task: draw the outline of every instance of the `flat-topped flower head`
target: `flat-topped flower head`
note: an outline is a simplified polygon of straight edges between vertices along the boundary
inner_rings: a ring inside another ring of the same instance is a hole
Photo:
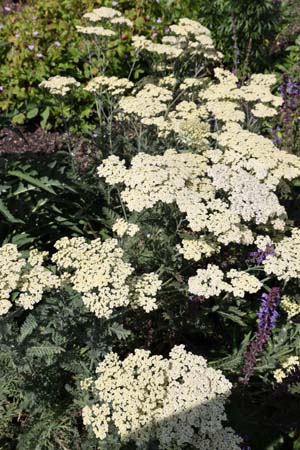
[[[49,90],[51,94],[55,95],[64,96],[71,91],[72,88],[80,86],[80,83],[72,77],[67,77],[56,75],[58,76],[51,77],[47,80],[42,81],[39,86]]]
[[[109,353],[99,365],[97,369],[97,377],[92,389],[90,379],[84,384],[94,391],[95,401],[93,405],[84,407],[82,412],[84,424],[90,427],[103,446],[113,426],[117,431],[119,444],[134,440],[138,446],[145,446],[150,439],[157,439],[161,450],[179,450],[188,447],[195,450],[238,450],[241,441],[231,428],[224,427],[223,423],[226,419],[224,404],[230,394],[231,384],[220,371],[208,367],[204,358],[186,351],[183,345],[173,347],[168,360],[161,356],[151,355],[149,351],[137,350],[121,361],[116,353]]]

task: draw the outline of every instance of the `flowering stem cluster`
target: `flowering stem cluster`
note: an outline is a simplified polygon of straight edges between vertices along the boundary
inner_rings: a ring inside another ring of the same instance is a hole
[[[261,306],[258,313],[258,328],[253,341],[252,342],[245,353],[245,364],[243,370],[244,377],[241,381],[247,385],[254,372],[257,356],[263,349],[270,335],[272,330],[275,326],[276,318],[278,317],[278,313],[276,309],[279,302],[279,295],[280,291],[278,287],[273,287],[269,293],[262,294],[262,299]]]

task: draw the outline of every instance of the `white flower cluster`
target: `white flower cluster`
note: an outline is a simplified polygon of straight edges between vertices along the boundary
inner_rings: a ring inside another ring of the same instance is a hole
[[[270,219],[281,218],[285,218],[285,209],[279,203],[278,197],[259,179],[242,168],[231,168],[224,164],[216,164],[207,172],[213,178],[213,184],[218,190],[222,190],[228,193],[228,199],[230,202],[230,209],[241,217],[244,221],[248,221],[254,220],[256,224],[266,224]]]
[[[287,313],[288,319],[289,320],[296,316],[300,315],[300,304],[293,299],[288,296],[283,296],[280,302],[280,307]]]
[[[154,54],[163,56],[168,59],[174,59],[179,57],[183,52],[183,50],[174,46],[163,44],[155,43],[147,39],[143,36],[133,36],[132,40],[134,49],[138,54],[142,51],[146,51]]]
[[[39,252],[36,250],[32,250],[28,256],[26,270],[22,274],[19,281],[19,289],[20,294],[16,301],[14,301],[25,309],[33,309],[34,305],[40,301],[41,301],[44,291],[47,290],[60,287],[60,282],[59,278],[43,266],[43,261],[48,252]]]
[[[159,136],[164,138],[168,137],[171,133],[175,133],[177,140],[186,144],[199,147],[207,144],[207,139],[212,135],[210,131],[210,126],[207,120],[208,115],[205,109],[197,107],[195,103],[191,101],[182,101],[176,105],[175,110],[170,112],[164,120],[157,123],[157,125],[159,132]]]
[[[182,239],[181,245],[177,245],[177,249],[179,253],[183,255],[185,259],[190,260],[199,261],[204,257],[208,257],[215,253],[219,252],[220,248],[216,243],[211,242],[204,238],[202,239]]]
[[[209,109],[213,114],[217,120],[224,122],[239,122],[243,121],[244,114],[242,110],[242,104],[246,102],[249,106],[254,117],[261,118],[271,117],[277,114],[277,109],[282,103],[282,98],[272,94],[270,90],[272,85],[276,83],[276,76],[268,74],[253,74],[247,83],[241,86],[238,85],[238,78],[230,72],[221,68],[217,68],[214,70],[218,83],[212,82],[208,88],[202,91],[199,95],[202,100],[208,101]]]
[[[82,300],[86,307],[98,317],[109,318],[115,308],[130,306],[133,307],[141,307],[149,311],[156,308],[155,299],[156,293],[160,286],[160,282],[154,273],[151,279],[152,274],[143,275],[137,281],[141,283],[140,287],[139,296],[136,296],[135,288],[131,287],[134,268],[128,263],[123,260],[123,250],[119,247],[117,239],[108,239],[103,242],[99,239],[94,239],[91,243],[87,243],[84,238],[70,238],[65,237],[56,242],[55,246],[58,251],[53,255],[52,259],[57,265],[60,270],[66,270],[67,272],[65,279],[67,283],[71,283],[73,289],[82,295]],[[143,281],[147,275],[150,277],[149,283]],[[149,296],[149,305],[145,300]]]
[[[109,38],[113,36],[115,36],[116,33],[113,31],[109,29],[107,29],[101,26],[86,26],[88,27],[80,26],[76,26],[77,31],[80,33],[87,35],[97,36],[100,37]]]
[[[235,170],[242,168],[264,182],[264,184],[274,190],[282,179],[289,180],[299,177],[300,173],[300,159],[296,156],[283,151],[279,152],[271,140],[257,134],[244,129],[237,123],[230,122],[226,124],[225,129],[215,136],[219,145],[219,149],[223,151],[211,151],[211,157],[214,163],[219,162],[231,167]]]
[[[114,97],[123,95],[126,90],[130,89],[135,85],[126,78],[120,78],[113,76],[109,77],[105,76],[98,76],[88,82],[87,86],[83,89],[89,92],[96,94],[108,94]]]
[[[202,296],[207,299],[213,296],[219,296],[222,291],[232,293],[234,297],[244,297],[245,293],[255,293],[261,289],[262,283],[254,276],[244,271],[238,271],[232,268],[226,275],[229,281],[224,281],[224,274],[220,268],[213,264],[208,264],[207,269],[198,269],[195,277],[190,277],[188,282],[189,288],[189,292],[198,296]]]
[[[122,16],[120,12],[112,8],[108,7],[99,7],[101,8],[96,8],[91,12],[85,13],[83,17],[85,19],[86,19],[91,22],[95,22],[108,21],[112,24],[119,25],[132,26],[133,24],[130,20]]]
[[[138,225],[131,223],[128,222],[121,218],[115,222],[112,228],[112,231],[116,233],[119,237],[122,237],[127,234],[128,235],[132,237],[133,236],[139,231],[139,229]]]
[[[52,273],[43,266],[43,262],[46,252],[41,253],[35,250],[31,251],[27,259],[23,258],[14,244],[6,244],[0,248],[0,315],[6,314],[13,305],[11,298],[12,293],[17,294],[14,303],[26,309],[32,309],[34,305],[40,301],[45,290],[59,287],[60,283],[58,277]]]
[[[84,407],[82,412],[84,424],[91,427],[99,440],[105,442],[111,427],[116,427],[121,443],[133,440],[140,446],[145,445],[151,439],[158,439],[160,450],[180,450],[188,446],[194,449],[205,450],[238,450],[241,441],[231,428],[224,428],[223,423],[226,419],[224,404],[230,394],[231,384],[219,371],[208,367],[204,358],[185,351],[184,346],[177,346],[172,349],[168,360],[158,356],[151,356],[150,352],[143,350],[137,350],[123,361],[114,353],[109,353],[97,369],[98,376],[94,384],[94,389],[96,404]]]
[[[39,86],[49,90],[52,95],[54,95],[65,96],[71,89],[71,88],[80,86],[80,83],[76,81],[73,77],[66,77],[57,75],[57,76],[50,77],[48,80],[45,80],[40,83]]]
[[[152,156],[141,152],[131,160],[131,169],[126,169],[124,161],[120,161],[117,157],[112,156],[105,160],[98,169],[99,176],[104,177],[108,184],[124,183],[126,187],[121,194],[123,200],[131,211],[141,211],[146,208],[150,208],[160,201],[166,203],[176,203],[180,211],[186,214],[191,229],[198,232],[206,230],[214,236],[221,243],[237,242],[252,243],[253,239],[251,231],[241,224],[241,218],[236,212],[232,211],[227,203],[215,198],[216,189],[207,175],[208,169],[208,158],[202,155],[190,153],[178,153],[170,148],[162,155]]]
[[[83,18],[87,19],[92,22],[96,22],[109,19],[112,19],[116,17],[120,17],[121,13],[117,10],[113,8],[107,7],[99,7],[101,8],[96,8],[91,12],[83,14]]]
[[[281,368],[275,370],[274,373],[274,377],[277,383],[282,383],[284,379],[288,377],[296,368],[300,369],[300,358],[297,356],[291,356],[281,364]]]
[[[134,95],[121,98],[119,106],[123,113],[119,114],[120,119],[127,116],[134,115],[141,119],[141,122],[145,124],[152,124],[146,121],[167,112],[167,104],[172,98],[172,92],[165,88],[159,87],[149,83]]]
[[[267,274],[274,274],[279,280],[288,281],[291,279],[300,279],[300,230],[294,227],[291,231],[291,237],[285,237],[279,242],[275,244],[275,255],[268,255],[264,261],[263,260],[264,269]]]
[[[157,274],[153,273],[143,274],[134,284],[133,291],[133,303],[143,308],[147,312],[157,309],[158,306],[156,300],[156,295],[158,291],[162,286],[162,282],[159,278]]]

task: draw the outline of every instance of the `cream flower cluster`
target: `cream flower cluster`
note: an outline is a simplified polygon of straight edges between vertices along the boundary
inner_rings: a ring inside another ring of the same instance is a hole
[[[80,33],[87,35],[97,36],[100,37],[109,38],[115,36],[116,33],[113,31],[109,29],[107,29],[101,26],[86,26],[88,27],[80,26],[76,26],[77,31]]]
[[[175,133],[178,141],[192,146],[201,147],[207,144],[207,139],[212,135],[210,131],[210,126],[207,120],[208,115],[205,109],[197,106],[194,102],[185,100],[177,104],[174,111],[170,111],[166,118],[158,123],[157,124],[159,132],[159,136],[166,138],[172,133]]]
[[[84,89],[89,92],[96,94],[108,94],[113,97],[123,95],[126,90],[130,89],[135,85],[126,78],[120,78],[113,76],[109,77],[105,76],[98,76],[91,80]]]
[[[171,25],[170,28],[171,32],[177,38],[178,46],[182,48],[186,51],[190,50],[193,55],[200,55],[209,60],[209,59],[217,61],[221,59],[223,55],[215,49],[211,34],[209,30],[198,22],[187,18],[183,18],[179,20],[178,25]]]
[[[201,175],[204,175],[206,171],[206,159],[200,155],[189,153],[177,153],[174,149],[169,149],[162,155],[154,156],[143,153],[140,153],[131,160],[131,169],[126,169],[122,161],[117,161],[116,157],[110,157],[102,163],[98,169],[98,175],[105,178],[106,182],[125,183],[126,189],[120,194],[130,210],[142,211],[145,208],[150,208],[160,201],[167,203],[171,203],[175,201],[179,191],[185,188],[187,183],[199,183]],[[119,177],[115,176],[118,171]]]
[[[198,296],[202,296],[207,299],[213,296],[219,296],[222,291],[232,293],[234,297],[244,297],[245,293],[254,293],[260,290],[263,284],[254,276],[244,271],[238,271],[232,268],[226,275],[228,282],[224,281],[224,274],[220,268],[213,264],[208,264],[206,269],[197,269],[197,275],[189,278],[188,284],[190,293]]]
[[[183,239],[180,245],[176,246],[179,253],[183,255],[186,260],[190,260],[199,261],[204,257],[209,257],[220,250],[219,246],[211,242],[204,238],[205,239]]]
[[[158,439],[160,450],[179,450],[188,446],[200,450],[239,450],[240,439],[231,428],[224,428],[223,423],[226,419],[224,404],[230,394],[231,384],[219,371],[208,367],[204,358],[185,351],[184,346],[175,346],[170,353],[169,359],[164,359],[160,356],[151,356],[150,352],[143,350],[137,350],[121,361],[116,353],[109,353],[97,369],[98,376],[94,384],[96,405],[84,407],[82,412],[84,424],[91,427],[101,442],[108,436],[111,426],[116,428],[121,442],[133,440],[140,446],[145,445],[151,439]]]
[[[159,291],[162,285],[162,281],[159,278],[157,274],[153,273],[143,274],[134,284],[133,291],[133,303],[141,307],[147,312],[157,309],[158,305],[157,306],[156,295],[158,291]]]
[[[98,8],[94,8],[92,12],[86,13],[84,14],[83,18],[87,19],[92,22],[96,22],[104,20],[116,18],[121,16],[121,13],[117,10],[113,8],[107,7],[102,7]]]
[[[127,234],[128,235],[132,237],[133,236],[139,231],[139,229],[138,225],[131,223],[128,222],[121,218],[115,222],[112,228],[112,231],[116,233],[119,237],[122,237]]]
[[[109,21],[109,23],[115,25],[119,25],[132,26],[133,24],[130,20],[122,16],[120,12],[112,8],[108,7],[102,7],[98,8],[94,8],[92,12],[86,13],[84,14],[83,18],[89,20],[90,22],[94,22]]]
[[[288,377],[296,368],[300,369],[300,358],[297,356],[290,356],[289,358],[282,363],[280,368],[275,370],[274,373],[274,377],[277,383],[282,383],[284,379]]]
[[[223,151],[211,151],[210,155],[214,163],[218,162],[230,166],[234,169],[242,168],[252,174],[258,179],[263,181],[265,185],[273,189],[277,186],[282,179],[291,180],[300,176],[300,159],[296,156],[283,151],[279,151],[274,145],[271,140],[257,134],[244,129],[237,123],[229,122],[226,126],[216,137],[219,147]]]
[[[229,194],[228,199],[230,202],[230,209],[241,217],[244,221],[248,221],[254,220],[256,224],[265,224],[271,219],[280,218],[284,218],[286,214],[284,209],[279,203],[278,197],[264,184],[256,177],[250,174],[242,168],[233,169],[223,164],[216,164],[207,172],[213,178],[213,185],[219,190],[221,189]]]
[[[300,304],[296,302],[293,298],[291,298],[288,296],[283,296],[280,303],[281,308],[286,312],[289,320],[296,316],[300,315]]]
[[[142,51],[146,51],[158,55],[163,56],[168,59],[174,59],[179,57],[183,52],[183,50],[174,46],[169,45],[165,44],[155,43],[152,41],[147,39],[143,36],[133,36],[132,40],[134,49],[138,54]]]
[[[71,88],[80,86],[80,83],[75,80],[75,78],[62,76],[57,75],[57,76],[50,77],[48,80],[45,80],[40,83],[39,86],[49,90],[52,95],[56,95],[65,96],[71,89]]]
[[[252,243],[254,238],[251,232],[245,225],[241,224],[241,217],[229,208],[229,204],[215,198],[216,190],[211,181],[207,176],[208,168],[208,159],[202,155],[190,153],[178,153],[170,148],[162,155],[153,156],[141,153],[134,157],[131,162],[131,168],[126,169],[124,161],[119,160],[116,156],[111,156],[103,162],[98,169],[98,175],[105,178],[106,182],[110,184],[124,183],[126,187],[121,194],[123,200],[131,211],[141,211],[146,208],[150,208],[160,201],[166,203],[176,203],[180,211],[186,214],[191,230],[199,232],[205,230],[213,234],[219,242],[224,243],[235,242]]]
[[[300,229],[293,228],[291,232],[291,237],[285,237],[279,242],[275,244],[275,256],[268,255],[264,261],[263,260],[264,269],[267,274],[274,274],[279,280],[288,281],[291,279],[300,279]]]
[[[11,293],[17,289],[21,271],[26,262],[21,256],[18,251],[16,246],[12,244],[6,244],[0,248],[0,315],[6,314],[11,307],[12,307],[12,303],[10,301],[10,297]]]
[[[6,244],[0,248],[0,315],[6,314],[13,305],[11,298],[11,294],[16,293],[20,293],[13,302],[25,309],[32,309],[34,305],[41,300],[44,291],[59,287],[60,283],[58,277],[52,273],[43,266],[43,261],[47,253],[34,250],[31,251],[27,260],[21,256],[14,244]]]
[[[27,262],[27,267],[19,281],[20,286],[18,289],[20,293],[19,297],[16,299],[16,303],[26,309],[33,309],[35,304],[41,301],[44,291],[60,287],[60,282],[59,278],[43,266],[44,259],[48,252],[39,252],[36,250],[32,250],[29,255]]]
[[[122,97],[119,103],[119,106],[123,113],[119,115],[119,119],[120,118],[132,115],[140,118],[142,123],[145,123],[145,119],[148,119],[153,117],[158,116],[166,112],[167,108],[167,103],[172,100],[172,92],[167,89],[148,83],[139,91],[133,96]]]
[[[128,263],[123,260],[123,250],[120,248],[116,239],[108,239],[103,242],[99,239],[94,239],[91,243],[87,243],[84,238],[70,238],[65,237],[56,242],[55,246],[58,251],[53,255],[52,259],[61,271],[67,270],[66,281],[72,285],[74,290],[81,294],[83,302],[88,309],[98,317],[109,318],[115,308],[130,306],[133,307],[141,307],[149,311],[156,308],[155,299],[156,293],[160,286],[160,283],[155,274],[149,274],[141,276],[138,280],[140,283],[139,297],[135,295],[136,293],[135,289],[131,287],[134,268]],[[148,275],[150,278],[149,284],[145,279]],[[149,297],[149,303],[146,302],[146,297]]]
[[[268,74],[253,74],[247,83],[242,86],[238,85],[238,78],[230,72],[221,68],[216,68],[214,70],[218,83],[212,82],[208,88],[199,93],[200,99],[208,101],[209,107],[216,119],[225,122],[238,122],[242,121],[244,115],[241,109],[243,102],[249,104],[253,116],[258,118],[271,117],[277,114],[277,109],[282,103],[282,98],[271,94],[271,86],[276,83],[276,76]],[[231,118],[230,114],[231,109],[234,113]]]

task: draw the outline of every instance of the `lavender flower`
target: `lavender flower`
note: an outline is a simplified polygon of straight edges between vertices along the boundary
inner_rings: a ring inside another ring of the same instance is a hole
[[[118,4],[118,2],[116,1],[112,1],[111,5],[113,6],[117,6]]]
[[[11,10],[12,9],[8,6],[5,6],[4,9],[6,12],[10,12]]]
[[[39,32],[37,31],[33,31],[32,34],[32,36],[38,36]]]
[[[20,37],[20,33],[16,33],[15,36],[17,38],[19,38]]]
[[[4,90],[4,88],[1,84],[0,87],[0,92]]]
[[[53,44],[58,47],[62,46],[60,45],[62,44],[58,41],[54,41],[54,43]]]
[[[4,27],[1,23],[0,25],[0,29],[1,31]]]
[[[273,246],[269,244],[267,244],[265,250],[263,250],[259,248],[254,252],[250,252],[249,257],[255,262],[260,265],[265,260],[267,256],[275,256],[275,250]]]
[[[280,299],[279,294],[281,290],[277,287],[273,287],[268,294],[266,293],[262,294],[262,302],[258,314],[258,327],[254,339],[249,346],[244,355],[245,359],[245,363],[243,369],[244,378],[240,379],[244,384],[248,384],[249,381],[254,372],[257,356],[263,349],[275,325],[278,314],[276,309]]]
[[[28,47],[29,50],[32,50],[36,47],[32,44],[30,44]]]
[[[170,28],[168,27],[169,26],[165,27],[164,31],[166,34],[170,32]]]
[[[157,34],[159,33],[155,32],[153,34],[152,32],[151,38],[154,39],[159,35]]]
[[[38,58],[42,58],[43,56],[43,54],[41,53],[37,53],[36,56]]]
[[[156,21],[156,23],[162,23],[162,19],[160,18],[159,17]]]

